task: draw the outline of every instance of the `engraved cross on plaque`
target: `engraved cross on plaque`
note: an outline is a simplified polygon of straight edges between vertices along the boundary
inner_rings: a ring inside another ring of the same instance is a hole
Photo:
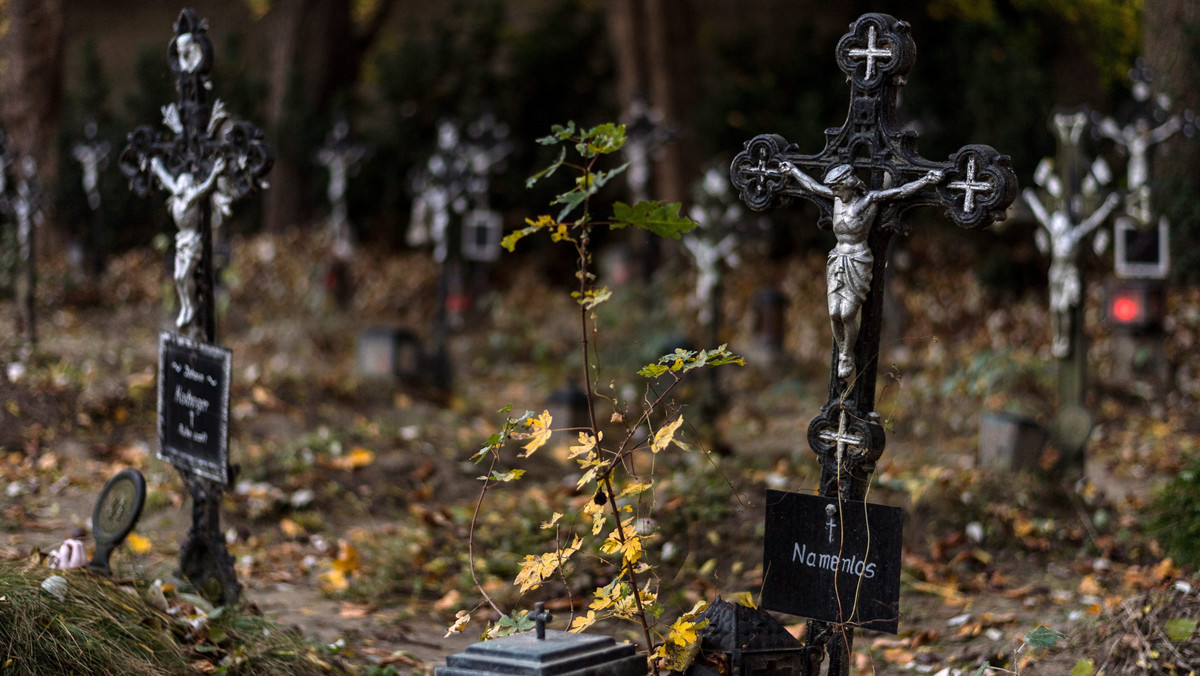
[[[818,226],[833,230],[838,242],[829,255],[826,275],[831,327],[834,335],[828,401],[808,428],[808,442],[822,463],[820,490],[822,496],[863,500],[870,475],[884,449],[885,434],[874,406],[883,300],[882,283],[888,245],[894,234],[908,232],[902,216],[915,206],[941,207],[960,228],[981,228],[1003,219],[1018,190],[1008,157],[985,145],[965,145],[943,162],[924,158],[916,151],[916,132],[902,130],[894,115],[899,94],[917,55],[909,24],[884,14],[869,13],[853,22],[836,47],[836,61],[850,84],[849,109],[843,126],[825,130],[825,147],[816,154],[804,154],[780,135],[764,134],[749,140],[730,165],[731,180],[750,209],[764,212],[789,205],[796,196],[813,202],[819,210]],[[827,622],[811,622],[806,637],[809,668],[827,650],[830,657],[828,674],[848,674],[852,633]]]

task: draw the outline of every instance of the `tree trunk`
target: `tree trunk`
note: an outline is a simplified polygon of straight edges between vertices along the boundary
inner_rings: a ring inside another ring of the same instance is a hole
[[[689,0],[612,0],[605,5],[609,36],[617,68],[617,90],[622,109],[628,111],[637,95],[642,95],[674,133],[670,141],[657,149],[654,155],[651,198],[669,201],[686,201],[690,195],[690,183],[701,173],[694,158],[690,108],[694,98],[694,78],[691,71],[695,61],[694,32],[691,19],[695,12]]]
[[[1200,104],[1200,62],[1200,37],[1196,36],[1200,28],[1200,4],[1192,0],[1145,0],[1143,14],[1143,56],[1151,71],[1152,85],[1155,91],[1169,94],[1172,101],[1172,112],[1180,112],[1188,108],[1198,111]],[[1200,168],[1200,148],[1196,142],[1173,139],[1164,144],[1162,162],[1156,162],[1159,172],[1152,166],[1152,173],[1158,176],[1168,172],[1194,176]]]
[[[38,163],[38,183],[48,187],[57,177],[56,137],[60,120],[63,97],[62,82],[64,15],[62,0],[11,0],[0,6],[0,17],[6,20],[7,29],[3,35],[3,55],[7,63],[0,67],[0,115],[3,119],[7,150],[14,160],[9,175],[9,185],[13,186],[18,179],[21,156],[32,155]],[[59,250],[67,235],[48,217],[33,235],[39,240],[34,250]]]
[[[8,62],[3,72],[3,98],[0,102],[11,152],[34,155],[38,163],[40,177],[55,177],[57,170],[55,138],[61,113],[64,16],[62,0],[8,0],[7,7],[8,28],[4,36],[4,53]]]
[[[351,91],[357,82],[363,57],[393,4],[390,0],[375,3],[373,15],[364,20],[361,30],[356,30],[352,17],[350,0],[277,0],[270,11],[267,23],[271,41],[268,105],[268,138],[277,155],[270,179],[272,188],[266,194],[265,217],[267,228],[276,231],[308,223],[316,207],[311,196],[316,192],[305,188],[306,182],[312,175],[312,154],[322,140],[339,98]]]

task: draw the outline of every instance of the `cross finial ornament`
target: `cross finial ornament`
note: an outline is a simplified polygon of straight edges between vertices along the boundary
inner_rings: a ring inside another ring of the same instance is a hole
[[[545,638],[546,624],[553,620],[551,613],[545,609],[543,602],[536,602],[534,611],[530,617],[535,621],[536,638],[543,641]]]

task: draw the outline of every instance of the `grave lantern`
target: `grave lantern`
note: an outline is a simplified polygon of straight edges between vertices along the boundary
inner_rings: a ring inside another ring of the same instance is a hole
[[[1131,218],[1117,218],[1114,228],[1114,273],[1116,277],[1125,279],[1132,278],[1163,280],[1167,277],[1170,265],[1169,238],[1169,225],[1165,218],[1160,218],[1156,225],[1141,227]]]
[[[407,379],[415,378],[421,369],[421,347],[418,338],[411,331],[381,327],[376,327],[362,331],[358,336],[356,348],[356,363],[359,374],[369,377],[392,377],[397,376]]]
[[[1105,318],[1111,327],[1131,332],[1140,332],[1157,329],[1161,326],[1163,311],[1162,286],[1153,280],[1137,279],[1111,279],[1106,289]]]

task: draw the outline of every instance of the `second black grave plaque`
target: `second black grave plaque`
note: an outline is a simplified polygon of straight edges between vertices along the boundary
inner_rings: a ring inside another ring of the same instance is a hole
[[[228,430],[232,352],[228,349],[192,340],[177,334],[165,331],[160,333],[158,407],[159,458],[193,474],[211,479],[223,485],[229,483]]]
[[[822,621],[843,623],[892,634],[897,634],[901,557],[902,509],[894,507],[806,494],[769,490],[767,494],[764,546],[764,578],[761,607],[765,609]]]

